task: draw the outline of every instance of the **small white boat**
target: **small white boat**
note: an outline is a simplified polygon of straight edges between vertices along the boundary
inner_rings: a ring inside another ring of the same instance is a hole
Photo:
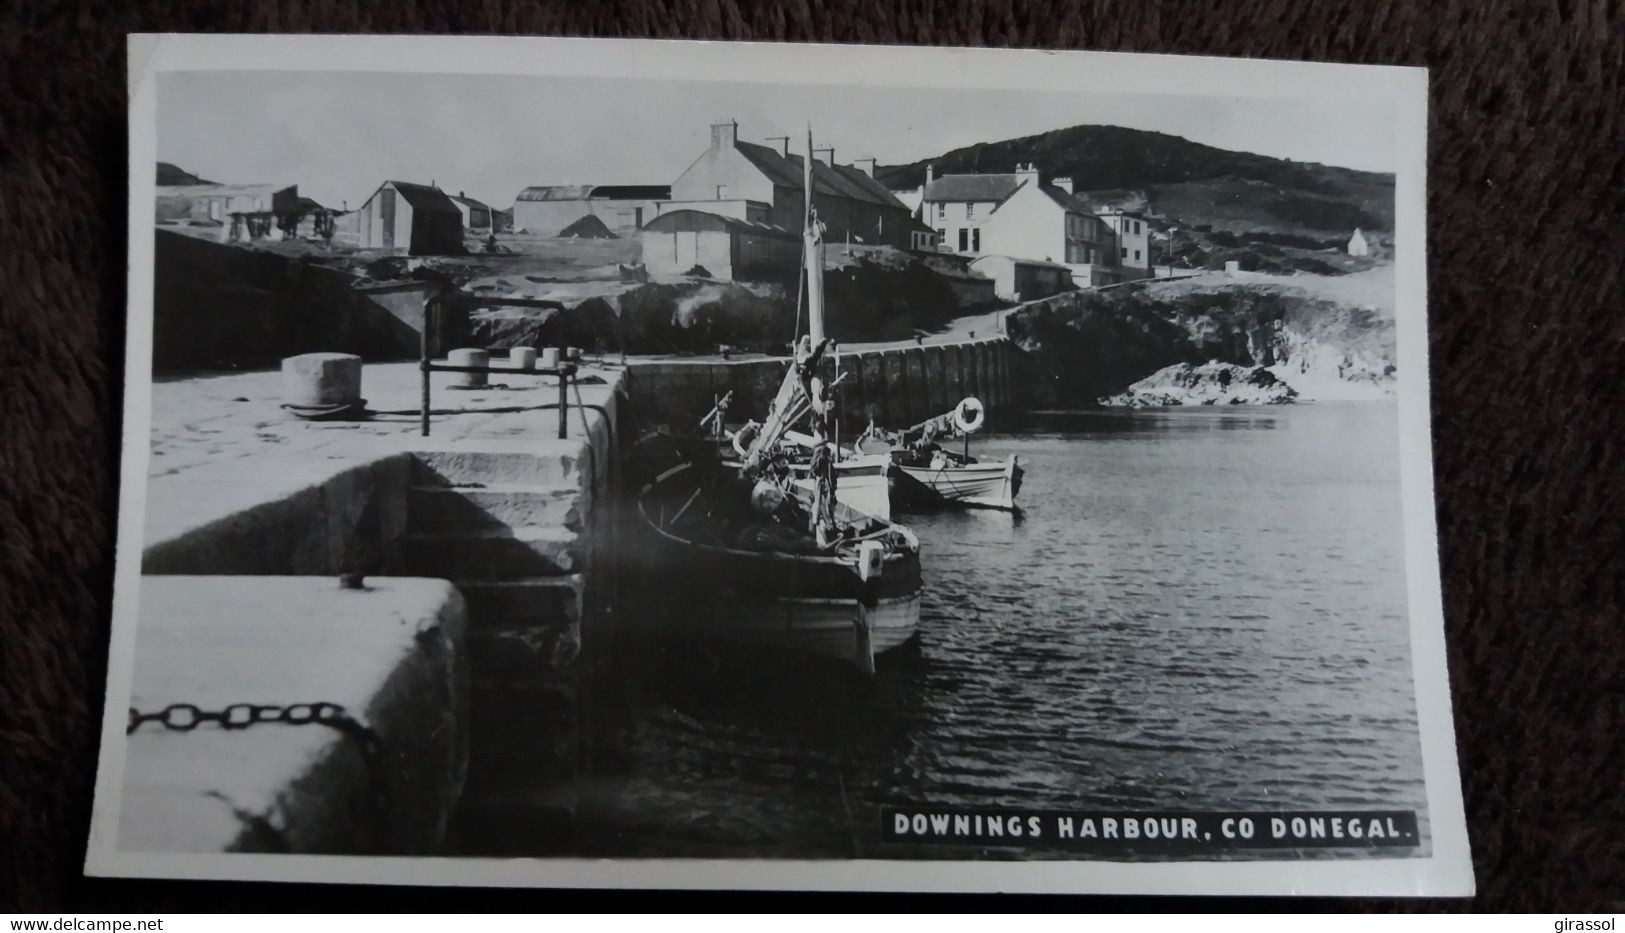
[[[891,445],[886,454],[892,469],[892,499],[899,508],[975,507],[1015,511],[1024,472],[1016,455],[1001,461],[982,461],[968,454],[968,437],[982,428],[986,410],[975,397],[968,397],[947,413],[895,434],[872,427],[854,443],[854,460],[861,460],[880,455],[866,451],[864,445],[880,438]],[[964,453],[953,452],[935,443],[953,437],[966,437],[967,448]]]
[[[937,450],[931,463],[912,465],[906,460],[894,462],[898,475],[897,497],[909,503],[928,506],[934,504],[956,505],[1014,511],[1023,473],[1018,457],[1012,456],[1001,462],[964,461],[962,457]]]

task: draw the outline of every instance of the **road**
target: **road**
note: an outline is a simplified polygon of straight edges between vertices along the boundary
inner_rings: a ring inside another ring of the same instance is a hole
[[[854,343],[840,342],[839,349],[843,352],[858,352],[905,348],[911,346],[959,342],[969,339],[1002,335],[1002,324],[1004,316],[1022,307],[1018,306],[964,316],[953,320],[943,330],[915,339]]]

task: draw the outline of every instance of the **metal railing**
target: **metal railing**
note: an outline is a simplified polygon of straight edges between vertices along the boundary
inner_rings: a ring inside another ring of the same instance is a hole
[[[431,374],[436,372],[491,375],[552,377],[558,379],[558,439],[568,438],[568,397],[579,367],[569,359],[562,321],[558,329],[558,365],[550,367],[536,366],[527,369],[485,366],[462,366],[434,362],[431,335],[440,333],[440,315],[447,296],[435,295],[425,300],[423,324],[420,333],[421,436],[430,436],[431,394]],[[526,307],[550,308],[562,315],[566,309],[560,302],[538,299],[479,297],[476,302],[482,306]]]

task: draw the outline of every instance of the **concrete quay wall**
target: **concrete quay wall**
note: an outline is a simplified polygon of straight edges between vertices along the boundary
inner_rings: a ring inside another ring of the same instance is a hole
[[[871,422],[895,431],[949,411],[962,397],[976,396],[993,412],[1012,404],[1012,344],[1002,336],[959,341],[839,352],[839,366],[847,376],[841,394],[841,420],[845,429],[857,432]],[[627,365],[627,387],[634,415],[642,429],[662,424],[676,429],[695,428],[720,396],[733,391],[729,421],[762,420],[790,362],[784,356],[740,359],[680,359],[630,360]],[[833,378],[834,360],[825,360],[824,378]]]
[[[589,408],[568,410],[570,437],[560,440],[554,411],[512,411],[496,397],[437,419],[430,439],[387,419],[351,428],[290,424],[280,452],[256,459],[203,464],[181,476],[156,477],[161,515],[149,512],[142,587],[134,692],[143,709],[192,702],[209,709],[240,703],[338,702],[375,726],[388,767],[413,777],[400,806],[357,807],[377,797],[378,768],[330,728],[291,730],[272,724],[234,732],[207,725],[185,735],[149,725],[131,736],[131,754],[153,765],[126,777],[120,835],[168,851],[275,850],[433,855],[452,840],[464,847],[511,821],[514,786],[547,799],[541,825],[566,829],[573,808],[566,789],[583,759],[584,729],[601,604],[611,592],[620,376],[608,372],[605,384],[582,387]],[[372,641],[356,612],[370,605],[385,619]],[[364,590],[342,588],[340,573],[364,573]],[[344,670],[375,670],[363,681],[345,678]],[[250,677],[257,670],[280,670],[280,678]]]

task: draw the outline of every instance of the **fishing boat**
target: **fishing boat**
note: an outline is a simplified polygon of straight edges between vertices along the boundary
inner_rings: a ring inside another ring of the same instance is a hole
[[[867,454],[837,448],[836,475],[836,499],[843,505],[859,513],[889,521],[892,516],[892,492],[893,460],[889,453]],[[815,442],[811,435],[792,430],[787,432],[782,442],[790,469],[801,487],[810,489],[814,482],[810,472]],[[746,454],[743,446],[759,427],[752,422],[729,434],[735,455],[742,461]]]
[[[872,675],[878,655],[907,643],[917,631],[922,587],[918,539],[909,529],[853,507],[840,492],[862,474],[840,467],[834,436],[834,399],[840,379],[823,382],[819,368],[831,341],[824,335],[822,229],[812,204],[810,135],[804,189],[808,194],[803,243],[803,273],[808,311],[808,333],[799,337],[794,358],[760,426],[730,434],[723,427],[726,398],[700,423],[712,436],[685,444],[641,488],[636,502],[640,521],[648,529],[654,560],[668,570],[674,587],[698,598],[680,611],[680,637],[713,646],[759,651],[776,649],[840,659]],[[889,457],[870,459],[889,468]]]
[[[981,429],[986,419],[985,407],[974,397],[965,398],[951,411],[899,432],[887,432],[872,425],[855,441],[854,452],[860,459],[878,455],[865,447],[885,444],[893,472],[892,492],[895,504],[902,508],[935,508],[957,506],[1015,511],[1024,472],[1015,454],[1002,461],[980,461],[969,453],[969,437]],[[964,438],[964,452],[951,451],[940,442]]]

